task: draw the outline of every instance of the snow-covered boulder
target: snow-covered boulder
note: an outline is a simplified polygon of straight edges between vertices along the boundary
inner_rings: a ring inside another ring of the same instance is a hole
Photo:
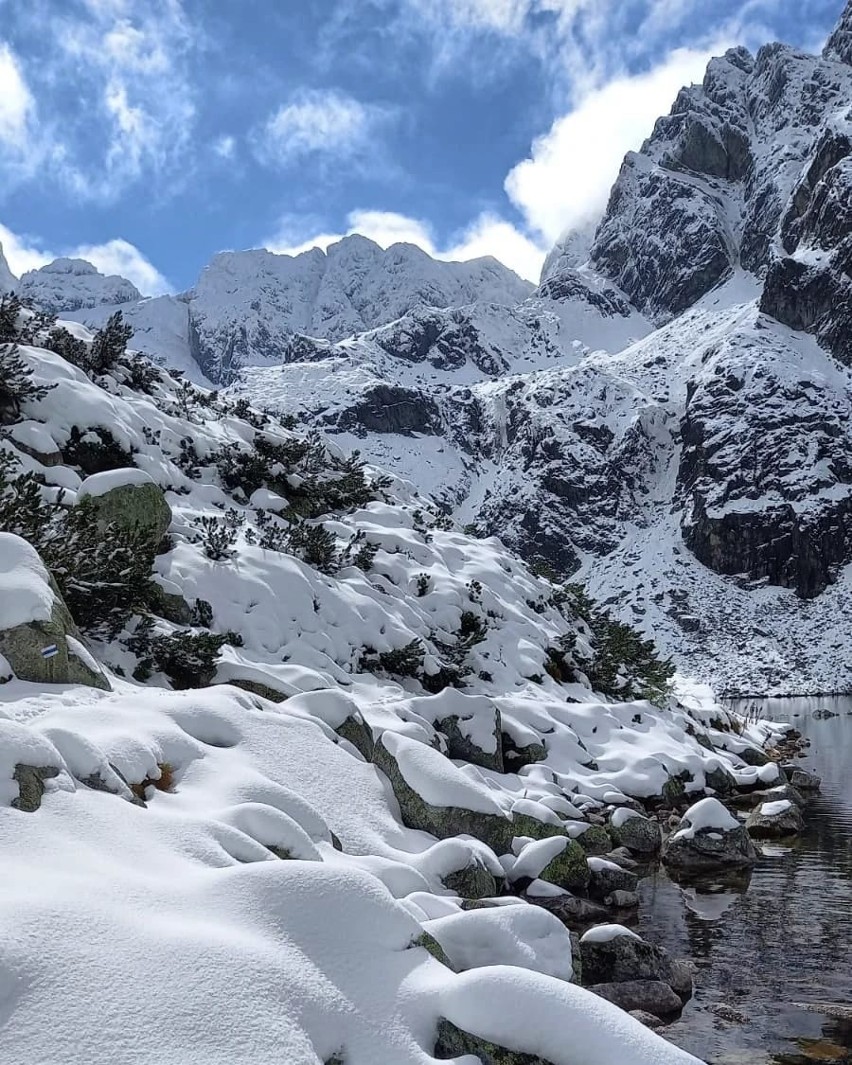
[[[589,887],[589,893],[594,898],[604,900],[616,892],[634,892],[638,882],[637,875],[611,861],[599,856],[593,856],[586,859],[590,872]]]
[[[684,874],[700,873],[710,869],[748,867],[756,862],[757,855],[746,828],[715,798],[709,797],[699,801],[689,808],[682,817],[678,828],[664,843],[661,860],[671,869]]]
[[[0,653],[19,680],[43,684],[74,683],[105,689],[111,687],[100,667],[82,643],[80,635],[55,583],[35,549],[19,536],[0,532]]]
[[[609,826],[609,833],[617,846],[625,847],[633,854],[648,856],[659,852],[662,842],[661,828],[658,822],[642,815],[628,807],[619,807],[613,812]]]
[[[491,796],[486,788],[456,768],[448,758],[426,745],[397,733],[384,732],[375,746],[374,761],[388,779],[398,802],[403,823],[409,827],[424,830],[442,839],[458,835],[470,835],[485,842],[498,854],[507,851],[512,838],[517,832],[510,817]]]
[[[666,950],[644,941],[637,934],[618,924],[595,926],[583,935],[580,942],[584,983],[589,985],[637,980],[663,981],[685,999],[691,996],[692,980],[689,965],[671,957]]]
[[[797,835],[804,829],[804,822],[799,808],[789,799],[780,799],[773,801],[760,803],[751,813],[746,823],[747,832],[754,838],[776,838]]]
[[[544,881],[570,891],[584,892],[589,883],[590,873],[584,850],[578,843],[567,837],[555,836],[532,841],[524,846],[510,870],[510,878],[515,886],[524,886],[535,880]]]
[[[14,808],[26,812],[34,812],[39,809],[45,789],[45,782],[59,776],[65,768],[61,755],[49,740],[21,724],[0,718],[0,805],[10,805]]]
[[[427,922],[424,927],[440,944],[455,971],[459,972],[488,965],[515,965],[568,981],[573,979],[572,954],[569,932],[557,918],[540,908],[521,903],[517,905],[498,906],[458,913]]]
[[[411,705],[413,710],[431,722],[447,739],[447,752],[451,758],[465,761],[501,772],[503,768],[500,712],[492,701],[482,696],[469,696],[453,688],[448,688],[431,698],[413,700]]]
[[[111,470],[94,474],[84,480],[77,494],[78,501],[85,499],[91,500],[97,521],[104,526],[114,523],[124,528],[140,530],[152,545],[158,544],[171,523],[172,514],[163,492],[148,473],[135,468]]]

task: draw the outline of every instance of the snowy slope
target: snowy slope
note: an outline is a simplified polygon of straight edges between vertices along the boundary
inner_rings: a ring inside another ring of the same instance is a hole
[[[154,564],[161,589],[197,612],[195,622],[152,619],[160,634],[232,630],[210,687],[175,690],[161,671],[136,684],[138,616],[112,638],[90,633],[89,648],[107,668],[112,691],[9,679],[0,688],[0,844],[5,859],[0,914],[8,933],[1,971],[9,1009],[0,1028],[0,1057],[11,1064],[106,1065],[116,1059],[146,1063],[163,1050],[187,1065],[280,1059],[294,1065],[431,1065],[438,1057],[439,1021],[550,1065],[698,1065],[618,1009],[573,983],[569,934],[558,918],[509,889],[497,909],[468,912],[448,878],[466,869],[525,884],[527,834],[573,838],[591,828],[588,816],[662,793],[675,777],[697,796],[720,770],[743,787],[777,780],[778,767],[747,765],[740,752],[771,735],[767,725],[737,736],[707,693],[694,690],[670,705],[602,700],[576,674],[553,676],[549,647],[588,647],[590,633],[545,580],[536,577],[496,539],[470,538],[397,480],[375,486],[370,500],[331,508],[308,522],[333,534],[339,561],[319,568],[279,538],[264,542],[279,513],[306,500],[304,475],[298,434],[253,410],[182,385],[164,373],[141,381],[128,361],[93,377],[49,350],[20,345],[34,382],[52,389],[26,401],[1,444],[8,462],[40,477],[44,497],[71,507],[119,488],[161,486],[173,517]],[[222,450],[257,457],[276,447],[262,487],[231,483]],[[0,555],[21,581],[37,571],[25,542],[7,532]],[[415,676],[400,676],[377,656],[420,640],[423,660]],[[316,493],[340,467],[330,444],[310,453]],[[34,810],[8,808],[36,768],[45,788]],[[202,533],[204,517],[233,532],[223,554],[213,557]],[[538,752],[511,772],[487,759],[534,748]],[[450,662],[465,664],[463,688],[437,680]],[[438,811],[426,831],[414,795]],[[445,945],[457,971],[444,964],[434,942]],[[366,561],[348,548],[371,545]],[[50,592],[38,568],[39,595]],[[470,631],[478,636],[453,657]]]

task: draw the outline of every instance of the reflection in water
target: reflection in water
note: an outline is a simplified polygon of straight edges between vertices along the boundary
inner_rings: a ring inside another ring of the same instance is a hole
[[[805,835],[790,846],[769,844],[749,883],[676,885],[661,868],[641,883],[642,906],[638,929],[645,937],[697,963],[696,995],[679,1020],[664,1031],[668,1039],[716,1065],[760,1065],[771,1062],[786,1065],[832,1061],[852,1065],[852,1026],[796,1004],[852,1003],[852,697],[799,700],[766,700],[756,707],[765,719],[791,720],[812,743],[805,764],[823,777],[822,795],[809,805]],[[838,715],[830,718],[812,716],[823,709]]]

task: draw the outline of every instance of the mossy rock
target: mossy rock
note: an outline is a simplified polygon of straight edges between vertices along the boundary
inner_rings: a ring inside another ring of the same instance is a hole
[[[334,730],[338,736],[352,744],[368,762],[373,760],[375,748],[375,743],[371,729],[360,713],[352,713]]]
[[[671,805],[675,805],[684,798],[686,791],[683,774],[675,776],[670,776],[668,780],[663,784],[661,792],[663,799]]]
[[[439,1060],[450,1060],[470,1055],[478,1057],[483,1065],[553,1065],[553,1063],[537,1056],[510,1050],[482,1039],[460,1029],[444,1018],[439,1018],[437,1037],[433,1056]],[[566,1033],[566,1037],[570,1038],[570,1033]]]
[[[523,836],[538,840],[564,835],[564,828],[560,825],[542,821],[528,814],[516,812],[512,816],[513,836]]]
[[[765,752],[755,747],[747,746],[736,753],[746,765],[757,767],[761,767],[769,763],[770,759]]]
[[[455,970],[441,945],[432,935],[427,932],[423,931],[410,943],[410,948],[422,947],[440,963],[453,971]]]
[[[499,710],[494,707],[494,750],[487,751],[480,747],[468,736],[463,733],[460,727],[460,719],[458,715],[450,715],[435,722],[435,728],[445,736],[447,741],[447,752],[451,758],[464,761],[502,773],[504,769],[503,754],[501,743],[501,718]]]
[[[499,890],[497,879],[476,856],[473,856],[471,862],[463,868],[444,875],[441,879],[446,888],[463,899],[472,900],[495,897]]]
[[[60,770],[54,766],[36,767],[23,764],[17,764],[14,770],[13,779],[18,784],[19,796],[11,801],[12,807],[25,812],[34,812],[39,809],[45,789],[44,781],[58,776]]]
[[[404,826],[428,832],[440,839],[445,839],[461,835],[469,835],[486,843],[498,854],[506,853],[510,848],[513,837],[520,834],[511,818],[457,807],[437,807],[429,804],[406,782],[395,759],[386,748],[380,738],[375,744],[373,762],[386,775],[399,805]]]
[[[282,703],[289,697],[279,690],[265,683],[251,679],[243,678],[230,678],[219,683],[230,685],[276,703]]]
[[[564,850],[547,864],[537,878],[573,892],[585,892],[588,888],[590,877],[590,871],[583,848],[575,841],[569,839]]]
[[[111,687],[105,675],[92,667],[84,657],[85,649],[78,631],[55,583],[51,577],[49,582],[55,597],[49,620],[31,622],[0,631],[0,655],[4,656],[18,679],[39,684],[78,684],[110,691]],[[43,655],[43,650],[55,645],[56,653],[46,659]]]
[[[113,523],[121,527],[141,532],[152,546],[157,546],[168,529],[172,519],[172,513],[161,488],[152,481],[119,485],[100,495],[86,495],[86,481],[81,487],[81,498],[87,499],[92,507],[95,518],[100,525],[106,526]],[[140,471],[133,469],[131,473],[138,475]]]
[[[613,842],[606,829],[598,825],[591,825],[576,837],[576,841],[587,855],[605,855],[613,849]]]

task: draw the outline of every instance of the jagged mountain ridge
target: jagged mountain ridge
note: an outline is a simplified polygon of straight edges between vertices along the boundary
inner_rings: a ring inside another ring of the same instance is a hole
[[[852,677],[832,635],[848,625],[844,594],[852,548],[848,423],[851,384],[846,367],[852,312],[849,295],[850,197],[844,194],[850,168],[852,72],[848,56],[852,3],[820,58],[777,44],[752,55],[738,48],[711,62],[703,85],[684,89],[639,153],[628,154],[596,234],[571,234],[548,258],[541,287],[514,304],[505,284],[468,288],[462,305],[439,300],[396,275],[406,309],[365,332],[351,329],[353,301],[310,318],[310,330],[292,333],[307,305],[296,288],[271,286],[261,274],[228,286],[199,282],[204,337],[215,357],[202,363],[216,382],[310,421],[441,499],[461,519],[565,575],[579,570],[600,597],[656,635],[694,672],[740,690],[823,690],[848,686]],[[180,323],[194,314],[192,299],[125,304],[142,348],[197,374],[199,343]],[[701,612],[722,619],[711,633],[694,624]],[[743,639],[757,630],[760,646],[748,659]],[[362,307],[366,281],[356,270],[352,287]],[[816,650],[810,634],[816,622],[829,636]],[[78,312],[93,325],[110,307]]]

